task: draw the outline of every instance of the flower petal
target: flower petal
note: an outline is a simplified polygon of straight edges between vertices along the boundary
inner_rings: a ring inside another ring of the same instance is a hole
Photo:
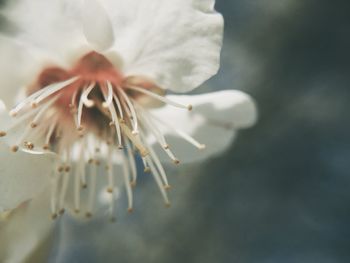
[[[21,151],[15,153],[11,152],[8,145],[4,141],[3,137],[0,142],[0,163],[1,161],[0,170],[0,210],[6,210],[13,209],[21,203],[32,198],[46,187],[48,187],[50,175],[53,167],[55,155],[51,153],[43,154],[31,154]]]
[[[50,238],[50,231],[55,224],[52,221],[48,215],[49,213],[49,205],[48,198],[50,198],[49,191],[45,191],[37,195],[32,201],[24,203],[0,219],[0,262],[47,262],[47,258],[50,251],[49,248],[52,243],[52,238]]]
[[[83,30],[86,38],[89,43],[99,51],[103,51],[106,50],[112,46],[114,42],[114,37],[112,25],[107,14],[105,10],[97,0],[84,0],[83,23]]]
[[[179,92],[184,92],[194,89],[216,73],[219,67],[219,59],[222,42],[223,24],[222,16],[214,11],[214,0],[180,0],[176,1],[172,0],[105,0],[115,30],[116,42],[114,49],[122,58],[124,62],[124,71],[126,75],[143,75],[153,79],[163,88]]]
[[[0,36],[0,58],[1,56],[0,65],[0,97],[3,101],[8,107],[13,106],[16,97],[21,87],[26,83],[33,81],[31,78],[38,69],[41,64],[36,61],[31,53],[29,53],[25,46],[15,42],[7,37]]]
[[[163,126],[162,131],[165,135],[170,146],[181,162],[194,162],[219,153],[230,146],[237,130],[243,128],[247,128],[251,126],[256,122],[257,114],[254,102],[248,95],[242,92],[230,90],[232,91],[222,91],[210,93],[202,95],[188,96],[178,96],[172,95],[167,98],[185,105],[192,104],[194,109],[190,112],[182,111],[169,105],[162,108],[151,111],[157,119],[167,122],[168,126]],[[206,145],[206,149],[200,150],[177,135],[176,128],[190,135],[198,141]],[[163,153],[159,152],[159,157],[166,161],[168,157]]]

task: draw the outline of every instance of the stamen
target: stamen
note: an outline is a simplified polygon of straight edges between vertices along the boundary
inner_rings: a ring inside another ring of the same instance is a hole
[[[37,127],[39,121],[47,111],[49,107],[51,107],[57,100],[60,96],[58,95],[56,96],[43,105],[39,111],[36,115],[31,123],[31,127],[33,128]]]
[[[136,186],[137,174],[137,170],[136,165],[135,158],[132,151],[130,143],[128,141],[126,142],[127,146],[127,150],[128,158],[131,169],[132,180],[131,181],[131,186],[134,187]]]
[[[52,120],[52,122],[49,127],[47,134],[46,133],[45,143],[43,147],[46,150],[48,150],[50,146],[49,147],[50,143],[50,140],[54,131],[55,128],[57,124],[58,117],[54,117]]]
[[[87,207],[86,217],[88,217],[88,218],[92,216],[95,200],[96,194],[96,189],[97,165],[97,159],[96,161],[92,163],[93,168],[90,168],[91,173],[90,174],[90,183],[88,200]]]
[[[65,81],[52,84],[43,89],[46,90],[38,96],[32,103],[32,107],[36,107],[40,102],[48,97],[53,94],[64,88],[65,88],[77,80],[80,77],[74,77]]]
[[[10,115],[14,117],[17,116],[17,115],[21,109],[34,99],[35,97],[39,96],[43,93],[44,93],[46,87],[42,89],[41,89],[27,97],[23,100],[10,111]]]
[[[123,123],[120,123],[120,126],[123,132],[132,142],[139,151],[141,155],[142,156],[144,157],[148,155],[149,153],[145,146],[142,143],[136,136],[134,136],[128,126]]]
[[[131,186],[130,182],[130,178],[129,169],[127,164],[127,160],[125,160],[125,157],[123,153],[123,168],[124,182],[125,184],[128,201],[128,212],[132,212],[133,208],[133,198]]]
[[[167,176],[165,172],[164,168],[161,163],[158,157],[152,147],[149,147],[150,155],[152,158],[159,172],[164,183],[165,190],[170,188],[169,182],[168,184]]]
[[[149,173],[150,172],[150,168],[149,168],[147,163],[145,157],[142,157],[142,160],[144,168],[144,173]]]
[[[168,198],[167,194],[164,187],[159,174],[153,163],[153,162],[150,156],[147,156],[146,159],[149,166],[151,170],[153,176],[159,188],[164,200],[166,206],[170,206],[170,202]]]
[[[113,167],[112,156],[113,148],[111,147],[109,147],[108,152],[108,157],[107,175],[108,185],[107,192],[112,193],[113,193],[114,185]]]
[[[51,209],[52,219],[55,219],[57,216],[57,195],[58,185],[59,173],[55,171],[54,172],[51,179]]]
[[[206,145],[199,142],[187,133],[183,131],[176,128],[153,115],[151,115],[153,119],[154,119],[164,126],[168,128],[170,130],[175,132],[181,137],[188,142],[196,147],[200,150],[202,150],[206,148]]]
[[[84,105],[89,108],[93,107],[95,103],[94,102],[93,100],[88,99],[88,96],[92,90],[95,86],[95,83],[91,83],[89,87],[83,91],[83,92],[80,99],[81,99]],[[80,106],[81,108],[82,110],[82,106]]]
[[[114,100],[116,103],[120,118],[123,120],[123,112],[120,101],[116,95],[114,94],[113,93]]]
[[[108,80],[107,82],[107,86],[109,91],[108,97],[102,89],[102,93],[104,96],[106,101],[104,102],[107,107],[108,107],[111,114],[112,119],[112,123],[111,124],[115,126],[117,132],[117,136],[119,145],[119,147],[122,147],[122,143],[121,130],[118,119],[117,114],[113,103],[113,96],[110,94],[113,94],[113,92],[111,84]],[[108,101],[110,98],[110,102]]]
[[[128,106],[129,109],[131,113],[133,126],[133,130],[132,132],[133,134],[137,134],[138,132],[138,122],[136,113],[133,105],[131,101],[125,92],[120,88],[118,90],[120,94],[121,94],[125,101]]]
[[[61,189],[59,201],[59,214],[63,214],[65,210],[64,208],[65,202],[65,198],[67,191],[69,182],[70,174],[70,168],[69,166],[65,166],[63,176]]]
[[[144,94],[156,99],[165,103],[171,105],[175,107],[186,109],[190,111],[191,111],[193,107],[192,106],[191,104],[188,105],[184,105],[173,101],[165,97],[161,96],[146,89],[141,88],[134,86],[128,86],[126,87],[132,90],[137,91]]]
[[[107,83],[108,94],[105,98],[105,102],[102,103],[102,106],[105,108],[107,108],[112,104],[113,100],[113,89],[111,84],[108,80],[106,83]]]

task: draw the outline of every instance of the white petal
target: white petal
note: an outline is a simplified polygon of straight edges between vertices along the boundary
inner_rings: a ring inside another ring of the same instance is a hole
[[[49,192],[46,191],[37,195],[31,202],[24,203],[0,220],[0,261],[8,263],[35,262],[46,262],[49,251],[50,245],[53,245],[49,236],[50,231],[54,225],[53,221],[49,218],[49,206],[48,204]]]
[[[127,75],[142,75],[152,78],[165,89],[181,92],[192,90],[216,73],[219,67],[219,59],[222,42],[223,22],[222,16],[213,9],[214,1],[191,0],[105,0],[115,31],[116,43],[114,48],[122,58],[124,62],[124,70]]]
[[[31,154],[20,151],[16,153],[11,152],[9,146],[4,142],[4,138],[1,138],[0,143],[0,211],[5,210],[12,209],[21,203],[32,198],[39,193],[49,185],[49,179],[53,168],[54,158],[54,154]]]
[[[0,58],[1,56],[0,65],[0,97],[8,107],[13,106],[16,96],[21,88],[26,84],[27,84],[34,80],[32,79],[40,64],[26,48],[26,46],[19,44],[8,38],[0,36]]]
[[[230,146],[237,130],[243,128],[251,127],[256,121],[257,115],[255,105],[251,98],[243,92],[230,90],[232,91],[222,91],[192,96],[168,96],[168,98],[174,101],[179,102],[185,105],[192,104],[194,109],[190,112],[177,109],[171,106],[167,106],[159,109],[153,110],[152,113],[158,118],[168,123],[168,127],[163,127],[163,131],[171,148],[182,163],[198,161],[221,152]],[[206,145],[205,149],[199,150],[192,145],[181,138],[174,131],[175,128],[183,131],[190,135],[198,141]],[[160,151],[159,155],[163,160],[167,160],[166,155]]]
[[[106,50],[112,46],[114,42],[114,35],[112,25],[108,16],[105,10],[97,0],[84,0],[83,21],[83,28],[85,36],[88,42],[99,51],[103,51]]]
[[[15,31],[12,37],[31,47],[39,50],[57,58],[61,58],[67,55],[70,50],[75,50],[83,45],[87,44],[81,27],[82,9],[81,1],[59,0],[21,0],[19,1],[9,1],[3,10],[1,10],[3,15],[13,24]]]

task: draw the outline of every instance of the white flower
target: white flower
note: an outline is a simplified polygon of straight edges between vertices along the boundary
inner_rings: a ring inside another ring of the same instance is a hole
[[[0,207],[6,210],[12,209],[25,201],[33,198],[46,189],[50,189],[50,199],[52,218],[56,217],[67,208],[67,191],[71,191],[73,198],[73,209],[78,213],[84,206],[87,217],[93,214],[97,187],[103,185],[112,197],[109,212],[114,216],[113,191],[119,182],[113,170],[120,166],[128,198],[128,209],[132,211],[132,188],[136,183],[137,174],[136,163],[138,158],[143,162],[145,171],[151,172],[162,194],[165,204],[169,204],[166,189],[170,187],[161,161],[170,161],[174,163],[185,162],[197,161],[220,152],[230,145],[236,130],[251,126],[256,120],[255,106],[250,97],[241,92],[232,90],[192,96],[166,95],[166,91],[185,92],[193,90],[217,72],[222,41],[223,18],[214,9],[214,0],[91,0],[79,1],[57,0],[23,0],[6,7],[4,14],[17,31],[11,36],[1,36],[0,49],[2,59],[0,63],[0,97],[8,108],[17,105],[10,111],[12,119],[5,114],[5,106],[1,106],[1,144]],[[106,166],[106,178],[95,174],[101,165]],[[83,200],[81,188],[89,184],[87,198]],[[6,151],[9,144],[13,152]]]

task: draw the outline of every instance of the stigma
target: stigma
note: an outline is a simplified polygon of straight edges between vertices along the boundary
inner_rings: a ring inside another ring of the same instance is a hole
[[[34,82],[26,87],[26,97],[15,106],[9,113],[14,119],[10,126],[0,132],[0,137],[17,134],[11,149],[14,153],[21,149],[29,151],[50,151],[57,154],[58,160],[51,176],[51,215],[54,220],[68,208],[79,214],[83,207],[86,217],[91,217],[95,211],[95,204],[97,199],[98,181],[104,177],[105,191],[110,195],[109,202],[109,212],[111,220],[115,220],[115,190],[117,186],[116,175],[121,177],[124,183],[128,202],[128,212],[133,211],[133,189],[136,185],[138,173],[137,162],[142,163],[144,172],[152,174],[163,198],[165,206],[170,206],[167,191],[170,187],[165,170],[152,144],[146,139],[152,136],[161,147],[165,155],[175,164],[181,163],[172,150],[161,130],[162,126],[169,125],[163,120],[158,119],[149,111],[153,107],[158,107],[164,104],[169,104],[180,110],[192,110],[192,105],[183,105],[167,98],[163,89],[153,81],[143,76],[126,76],[104,56],[96,52],[90,52],[83,56],[69,69],[54,66],[43,69]],[[178,136],[200,150],[206,147],[176,126],[174,130]],[[67,191],[72,193],[74,207],[67,207]],[[119,175],[114,168],[119,165],[122,169]],[[82,199],[82,191],[87,191],[86,200]]]

